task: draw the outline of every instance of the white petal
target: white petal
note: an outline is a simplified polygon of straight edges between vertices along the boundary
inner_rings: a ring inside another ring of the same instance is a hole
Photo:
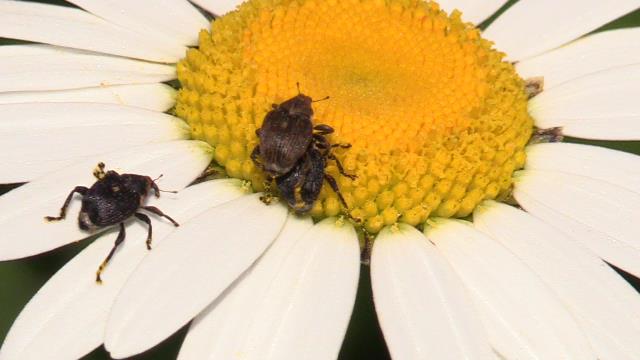
[[[526,78],[543,76],[545,91],[569,80],[575,79],[585,75],[621,66],[640,63],[640,28],[628,28],[597,33],[583,38],[559,48],[529,59],[517,63],[516,68],[521,77]]]
[[[640,344],[637,340],[640,336],[640,295],[612,269],[594,255],[553,228],[523,211],[518,210],[513,207],[493,202],[486,202],[474,212],[474,226],[498,241],[524,262],[549,285],[579,322],[589,339],[600,359],[635,359],[640,352]]]
[[[614,0],[605,2],[598,0],[564,0],[560,3],[554,0],[529,0],[517,2],[489,26],[484,33],[484,37],[495,42],[498,50],[505,52],[510,60],[521,60],[560,46],[585,34],[619,17],[640,7],[640,3],[636,0]]]
[[[212,154],[211,148],[205,143],[197,141],[176,141],[131,148],[115,153],[111,153],[78,161],[72,166],[65,168],[17,188],[0,197],[0,225],[2,232],[0,239],[0,260],[16,259],[40,253],[87,237],[92,234],[79,230],[76,218],[80,208],[80,202],[78,198],[72,201],[67,212],[68,216],[64,221],[54,222],[45,222],[44,216],[57,216],[66,197],[74,187],[80,185],[89,186],[95,182],[91,172],[99,161],[105,161],[107,168],[123,173],[133,173],[155,177],[165,175],[157,181],[161,189],[178,190],[189,184],[210,162]]]
[[[16,92],[4,93],[0,93],[0,104],[25,103],[56,102],[68,103],[73,102],[104,103],[137,107],[158,112],[163,112],[168,110],[175,105],[176,90],[165,84],[137,84],[135,85],[122,85],[54,91]]]
[[[233,10],[235,10],[237,6],[241,4],[244,0],[193,0],[191,1],[204,9],[217,16],[221,16]]]
[[[523,208],[537,217],[554,226],[578,241],[583,243],[595,253],[607,261],[612,263],[633,274],[640,275],[640,228],[636,224],[640,214],[640,194],[609,183],[584,177],[556,172],[527,170],[519,172],[515,178],[514,197]]]
[[[248,334],[245,347],[249,358],[256,360],[333,359],[337,358],[349,321],[355,300],[359,276],[360,262],[360,251],[356,232],[350,224],[337,223],[335,218],[328,218],[315,225],[296,245],[291,254],[286,260],[269,290]]]
[[[407,225],[401,225],[398,230],[384,229],[376,238],[373,249],[371,263],[371,279],[377,315],[388,346],[393,358],[398,359],[492,359],[493,355],[479,317],[464,286],[451,267],[433,245],[417,230]]]
[[[527,156],[526,169],[569,173],[604,181],[627,188],[640,194],[640,156],[621,151],[613,150],[597,146],[566,143],[541,143],[527,147]]]
[[[160,36],[171,42],[187,45],[197,45],[198,34],[201,29],[209,29],[209,24],[205,17],[201,14],[186,0],[137,0],[133,1],[127,0],[68,0],[72,3],[108,21],[134,31],[150,36]]]
[[[213,304],[192,327],[180,353],[180,359],[233,359],[237,358],[258,360],[277,359],[329,359],[337,357],[348,324],[356,293],[359,270],[359,248],[356,234],[350,225],[336,227],[334,219],[327,219],[310,229],[309,223],[298,220],[294,232],[287,228],[257,266],[253,269],[219,302]]]
[[[631,116],[616,116],[597,118],[592,119],[588,118],[576,120],[570,120],[562,121],[562,132],[564,135],[587,139],[604,140],[630,140],[628,141],[640,140],[640,115],[635,115]]]
[[[13,91],[35,91],[72,89],[77,88],[126,84],[155,83],[167,81],[176,78],[176,71],[174,66],[150,63],[143,61],[103,55],[95,53],[47,45],[10,45],[0,47],[0,92]]]
[[[167,63],[175,63],[185,55],[186,48],[181,44],[164,41],[159,37],[140,34],[110,23],[100,18],[79,9],[30,2],[14,1],[0,1],[0,21],[3,25],[0,29],[0,37],[11,38],[94,51],[103,53]]]
[[[56,273],[38,292],[29,302],[14,323],[7,336],[0,352],[0,359],[38,359],[59,360],[80,358],[101,344],[110,308],[125,281],[148,251],[145,245],[147,226],[137,222],[126,229],[126,239],[110,262],[102,275],[103,281],[102,285],[95,284],[95,271],[113,246],[118,231],[112,231],[98,239],[75,257]],[[188,220],[207,209],[243,195],[239,180],[216,180],[189,187],[177,194],[167,194],[153,204],[184,225]],[[175,227],[165,221],[153,219],[153,247],[157,246]]]
[[[189,138],[189,128],[183,121],[170,115],[127,106],[92,103],[26,103],[0,105],[0,163],[3,168],[0,178],[0,182],[18,182],[34,179],[47,173],[72,164],[80,159],[93,158],[98,155],[133,146]]]
[[[640,139],[640,103],[636,100],[640,91],[640,64],[607,70],[570,81],[541,93],[529,102],[529,112],[535,120],[536,126],[543,128],[562,127],[563,134],[576,137],[599,139],[620,140],[627,140]]]
[[[470,223],[450,220],[438,220],[434,226],[426,229],[427,237],[434,242],[437,247],[451,264],[471,293],[480,313],[491,343],[498,353],[508,359],[595,359],[590,346],[577,324],[556,296],[529,268],[503,247],[472,227]]]
[[[172,233],[162,245],[157,247],[145,259],[131,277],[116,300],[109,319],[106,331],[105,346],[113,358],[123,358],[139,353],[150,348],[166,338],[197,315],[257,259],[277,236],[286,220],[287,209],[280,205],[267,206],[258,199],[259,193],[238,199],[207,211]]]
[[[194,319],[180,350],[179,359],[232,359],[236,354],[244,352],[243,348],[248,332],[255,320],[262,303],[286,261],[301,238],[314,225],[310,218],[300,218],[290,214],[282,231],[264,255],[217,299]]]
[[[477,24],[488,18],[505,4],[507,0],[485,0],[481,1],[473,0],[442,0],[437,2],[442,9],[449,13],[453,10],[456,9],[462,12],[462,20]]]

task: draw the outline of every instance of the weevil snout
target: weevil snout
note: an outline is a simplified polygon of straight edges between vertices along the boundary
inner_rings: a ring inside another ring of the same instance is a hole
[[[313,116],[313,110],[311,106],[312,100],[310,97],[303,94],[299,94],[293,98],[281,104],[280,107],[286,108],[288,110],[289,116],[297,116],[301,115],[309,117],[309,118]]]

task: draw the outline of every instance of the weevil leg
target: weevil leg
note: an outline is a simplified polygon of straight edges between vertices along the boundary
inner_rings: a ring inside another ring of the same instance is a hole
[[[362,219],[357,217],[354,217],[351,213],[345,200],[340,191],[336,181],[332,176],[328,174],[324,174],[324,178],[329,184],[333,190],[338,196],[339,200],[344,207],[346,211],[346,216],[357,224],[361,224],[362,223]]]
[[[124,223],[119,223],[120,230],[116,239],[114,245],[105,259],[101,264],[98,269],[96,273],[96,281],[98,284],[102,284],[101,273],[103,272],[111,258],[112,258],[116,250],[120,244],[124,241],[126,233]]]
[[[320,150],[324,153],[328,153],[328,150],[334,148],[339,148],[346,149],[351,148],[352,145],[349,143],[344,143],[330,144],[328,140],[327,140],[325,136],[318,133],[314,133],[316,134],[313,134],[314,145]]]
[[[347,202],[344,199],[336,181],[332,176],[328,174],[324,174],[324,178],[329,184],[333,190],[338,196],[338,198],[344,207],[346,215],[356,224],[362,224],[362,219],[356,217],[351,214],[351,210],[349,210],[349,206],[347,206]]]
[[[93,176],[97,178],[96,179],[100,180],[104,178],[106,174],[105,173],[104,168],[105,170],[105,165],[103,162],[99,162],[96,167],[93,171]]]
[[[88,188],[83,186],[76,186],[71,192],[66,199],[61,209],[60,210],[60,215],[57,217],[47,216],[46,215],[45,220],[50,221],[58,221],[64,219],[66,215],[66,210],[68,207],[72,198],[74,193],[78,193],[82,195],[85,195],[88,190]]]
[[[266,179],[263,184],[264,188],[263,194],[260,198],[260,199],[264,204],[269,205],[276,198],[273,194],[271,186],[274,179],[271,176],[267,175]]]
[[[351,179],[351,180],[355,180],[357,179],[357,175],[347,174],[345,171],[341,163],[337,157],[334,156],[336,155],[330,154],[329,153],[328,158],[331,160],[335,161],[337,167],[340,174]]]
[[[154,206],[142,206],[141,208],[152,213],[165,218],[169,220],[174,226],[178,227],[179,225],[176,221],[169,216],[162,212],[161,210]]]
[[[140,213],[135,213],[134,215],[140,220],[144,222],[148,225],[148,235],[146,241],[146,245],[148,250],[151,250],[152,236],[152,225],[150,219],[147,215]]]
[[[339,189],[338,185],[336,181],[332,176],[328,174],[324,174],[325,179],[329,184],[333,190],[337,195],[339,199],[339,200],[345,208],[346,209],[348,209],[348,206],[346,202]]]
[[[313,129],[318,132],[315,134],[322,135],[326,135],[330,134],[334,132],[334,130],[331,126],[324,124],[315,125]]]
[[[331,148],[332,147],[329,142],[326,138],[325,136],[318,134],[313,134],[314,145],[319,149],[325,151]]]

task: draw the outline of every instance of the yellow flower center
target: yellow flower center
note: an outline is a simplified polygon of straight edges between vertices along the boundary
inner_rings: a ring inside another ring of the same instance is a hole
[[[353,216],[361,218],[367,231],[377,233],[383,226],[401,222],[416,226],[431,216],[466,217],[483,200],[504,197],[510,192],[513,172],[525,165],[524,147],[531,135],[533,122],[528,114],[523,80],[518,77],[512,65],[502,61],[503,54],[491,49],[492,43],[481,38],[479,30],[461,20],[458,11],[448,16],[435,3],[412,0],[249,0],[238,9],[213,22],[211,32],[201,32],[199,49],[191,49],[178,66],[178,75],[183,87],[179,93],[176,112],[191,125],[194,138],[208,141],[215,149],[215,159],[231,177],[250,180],[255,190],[261,190],[265,176],[250,160],[251,151],[259,142],[255,132],[273,105],[297,95],[296,83],[300,83],[302,93],[317,99],[330,96],[329,100],[313,103],[314,124],[328,124],[336,130],[329,138],[330,143],[350,143],[352,148],[333,150],[348,172],[358,175],[356,181],[340,175],[333,161],[329,161],[325,172],[335,177]],[[326,184],[310,213],[317,218],[336,215],[344,211],[335,193]]]

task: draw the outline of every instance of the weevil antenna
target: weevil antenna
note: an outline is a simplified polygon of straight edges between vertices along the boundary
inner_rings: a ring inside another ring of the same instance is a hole
[[[174,191],[162,190],[158,188],[157,190],[160,192],[174,193],[178,193],[178,191]],[[154,184],[156,183],[155,182],[163,177],[163,174],[160,174],[158,177],[152,180]],[[154,186],[158,187],[157,186],[157,185]]]
[[[318,102],[330,99],[330,97],[329,96],[325,96],[327,97],[317,100],[312,100],[312,103],[317,102]],[[302,94],[300,88],[300,83],[298,82],[296,82],[297,89],[298,93],[298,95],[300,95]]]
[[[323,101],[330,99],[330,98],[331,97],[327,96],[324,98],[316,100],[312,100],[312,103]]]

